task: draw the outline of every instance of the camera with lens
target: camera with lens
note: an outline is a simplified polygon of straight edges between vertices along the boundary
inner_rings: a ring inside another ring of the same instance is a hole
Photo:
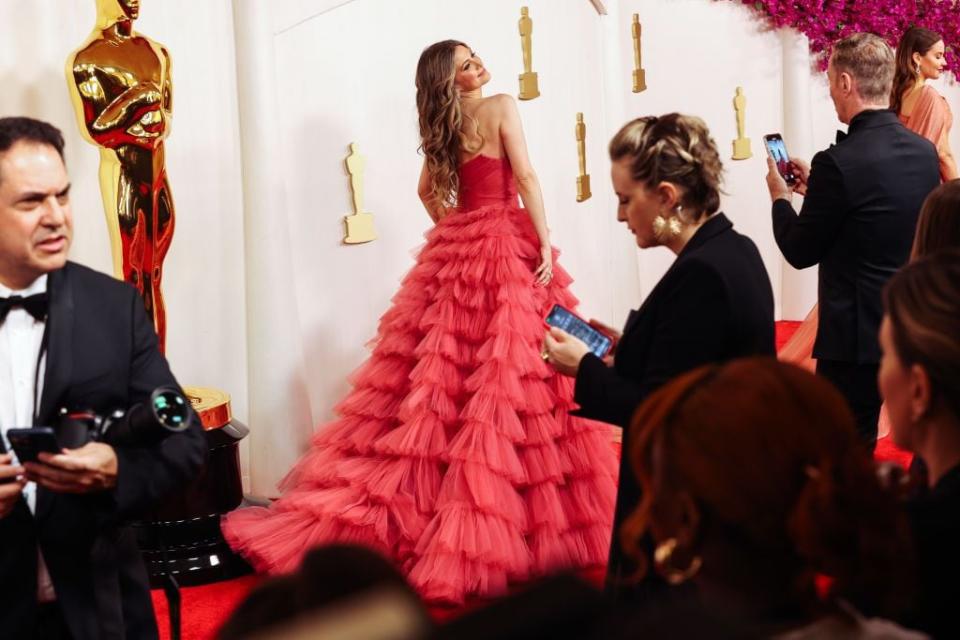
[[[61,410],[59,434],[74,442],[69,443],[61,442],[61,446],[78,446],[85,442],[96,441],[115,446],[147,446],[158,442],[171,434],[186,430],[190,425],[192,414],[187,398],[177,389],[168,387],[154,389],[148,400],[134,405],[127,410],[119,409],[103,414],[90,410]]]

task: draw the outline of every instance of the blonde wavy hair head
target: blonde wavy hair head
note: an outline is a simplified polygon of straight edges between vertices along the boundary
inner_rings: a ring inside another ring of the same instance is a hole
[[[611,141],[609,147],[610,158],[613,162],[628,159],[631,170],[631,178],[653,188],[661,182],[670,182],[681,189],[685,222],[694,223],[703,217],[711,215],[719,210],[723,168],[717,148],[704,121],[698,117],[671,113],[661,116],[649,116],[638,118],[624,125]]]
[[[478,152],[484,141],[476,135],[472,141],[462,132],[464,118],[459,99],[459,91],[455,84],[456,70],[454,63],[454,52],[459,45],[470,49],[465,43],[454,40],[445,40],[431,45],[422,52],[416,69],[416,100],[419,118],[420,148],[425,157],[427,171],[431,182],[433,199],[441,206],[455,205],[459,184],[460,153],[463,149],[469,153]]]

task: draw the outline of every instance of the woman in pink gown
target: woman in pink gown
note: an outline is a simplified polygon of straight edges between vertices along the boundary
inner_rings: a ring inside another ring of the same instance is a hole
[[[280,485],[284,494],[268,508],[247,508],[228,514],[222,526],[228,542],[262,572],[286,572],[295,569],[306,550],[322,542],[345,541],[373,546],[393,559],[427,600],[460,604],[469,596],[489,597],[504,594],[508,584],[567,568],[602,566],[607,556],[615,494],[616,460],[609,426],[572,417],[572,382],[549,368],[539,357],[544,317],[555,302],[572,308],[577,302],[567,288],[572,279],[554,262],[538,181],[527,156],[517,107],[509,95],[481,96],[490,75],[466,44],[446,40],[425,49],[417,68],[417,98],[424,163],[419,192],[435,226],[380,323],[371,358],[350,378],[354,388],[337,407],[338,419],[318,429],[309,449]]]
[[[903,34],[896,53],[896,68],[891,92],[890,107],[897,112],[901,121],[908,128],[933,142],[937,147],[940,162],[941,180],[946,181],[958,178],[957,165],[949,146],[949,133],[952,123],[952,115],[948,102],[925,81],[940,78],[944,65],[944,41],[938,33],[919,27],[912,27]],[[816,305],[778,353],[780,359],[796,363],[813,370],[816,364],[812,356],[813,344],[817,333],[818,311]],[[881,414],[881,435],[887,432],[885,410]]]

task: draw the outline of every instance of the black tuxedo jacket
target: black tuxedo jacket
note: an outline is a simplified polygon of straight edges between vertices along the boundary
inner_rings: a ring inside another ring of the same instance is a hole
[[[639,309],[631,312],[615,354],[614,367],[610,368],[592,354],[586,356],[579,367],[575,388],[575,400],[580,406],[578,415],[624,427],[618,495],[608,576],[615,581],[624,572],[618,534],[619,526],[639,502],[640,491],[628,460],[630,434],[627,428],[634,412],[643,399],[673,377],[702,365],[750,355],[775,355],[773,294],[768,276],[756,246],[750,239],[735,232],[732,224],[724,214],[718,213],[704,223],[697,231]]]
[[[918,214],[925,197],[940,183],[938,155],[933,143],[907,129],[891,110],[869,110],[856,115],[850,123],[848,135],[838,134],[838,144],[816,154],[812,160],[807,192],[799,216],[787,199],[775,200],[772,208],[774,236],[784,256],[798,270],[820,263],[818,292],[819,322],[813,353],[815,358],[862,364],[879,363],[880,355],[877,335],[882,317],[881,289],[891,275],[907,261],[913,241]]]
[[[64,616],[74,640],[158,637],[146,573],[131,530],[124,523],[152,506],[162,496],[190,480],[206,459],[206,443],[196,418],[190,428],[150,447],[117,447],[118,477],[114,490],[80,496],[54,493],[38,488],[35,517],[22,499],[0,525],[0,637],[32,638],[37,606],[37,549],[42,550]],[[36,425],[53,425],[58,408],[124,409],[147,399],[156,386],[178,386],[163,356],[158,352],[156,335],[137,292],[127,284],[70,262],[64,268],[49,274],[46,369]]]

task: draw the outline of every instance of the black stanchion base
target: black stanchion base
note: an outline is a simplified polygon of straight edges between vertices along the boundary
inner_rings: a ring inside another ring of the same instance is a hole
[[[152,588],[162,588],[165,574],[169,573],[175,577],[180,586],[197,586],[236,578],[254,572],[249,564],[231,550],[223,538],[219,528],[220,514],[183,521],[141,523],[134,526]]]
[[[238,445],[249,430],[242,424],[234,420],[222,427],[205,431],[209,452],[208,462],[192,483],[157,507],[149,517],[134,525],[138,543],[148,571],[152,588],[163,587],[163,576],[169,572],[181,586],[196,586],[230,579],[253,572],[251,567],[230,549],[223,537],[220,528],[220,517],[240,505],[242,498]]]

